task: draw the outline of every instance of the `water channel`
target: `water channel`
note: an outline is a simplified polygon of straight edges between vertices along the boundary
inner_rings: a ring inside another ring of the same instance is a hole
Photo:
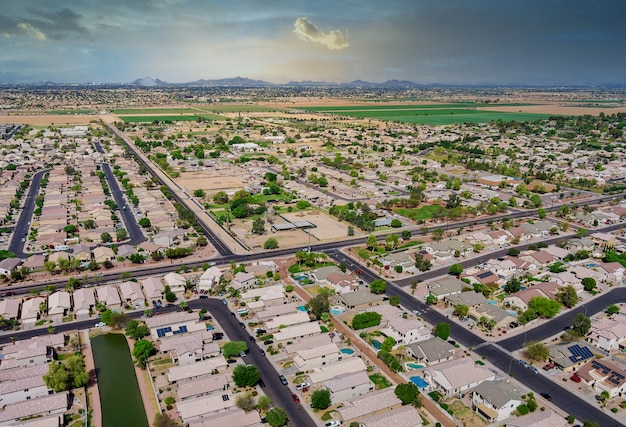
[[[128,345],[124,336],[120,334],[103,334],[92,339],[91,343],[96,370],[102,415],[102,427],[149,427],[134,369],[133,363]]]

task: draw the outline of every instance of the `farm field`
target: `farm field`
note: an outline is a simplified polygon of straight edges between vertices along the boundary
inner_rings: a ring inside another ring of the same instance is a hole
[[[162,114],[193,113],[198,111],[192,108],[177,108],[135,108],[119,109],[115,109],[111,110],[111,114],[126,114],[133,115],[137,114],[139,115]]]
[[[187,121],[195,121],[199,119],[197,118],[202,118],[206,120],[225,120],[228,118],[214,114],[192,114],[190,115],[150,115],[142,116],[144,115],[134,116],[119,116],[119,118],[125,122],[130,123],[152,122],[157,121],[164,122]]]
[[[420,105],[392,106],[388,105],[380,106],[332,107],[328,108],[322,107],[313,107],[304,109],[319,112],[333,113],[360,118],[367,118],[418,124],[443,125],[466,123],[483,123],[500,120],[507,121],[532,121],[546,119],[551,116],[547,114],[541,114],[518,112],[509,112],[485,110],[478,105],[470,103],[461,103],[457,104]]]
[[[284,111],[284,109],[257,105],[239,104],[241,105],[219,105],[199,106],[194,109],[197,110],[201,110],[209,112],[220,113],[252,112],[277,112]]]

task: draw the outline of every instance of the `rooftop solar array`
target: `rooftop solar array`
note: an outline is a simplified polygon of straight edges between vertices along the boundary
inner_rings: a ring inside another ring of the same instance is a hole
[[[571,356],[568,358],[574,363],[576,363],[593,357],[593,353],[586,347],[581,347],[578,345],[574,345],[567,348],[571,352]]]
[[[183,325],[178,328],[179,329],[173,331],[171,327],[169,327],[161,328],[157,329],[157,334],[159,338],[166,336],[168,333],[172,332],[174,335],[182,333],[188,332],[187,327]]]
[[[624,381],[625,377],[624,375],[604,365],[598,361],[594,360],[592,363],[592,367],[597,370],[602,372],[602,375],[608,375],[607,381],[615,385],[620,385]]]
[[[490,271],[488,271],[486,272],[481,273],[476,277],[483,279],[492,275],[494,274]]]

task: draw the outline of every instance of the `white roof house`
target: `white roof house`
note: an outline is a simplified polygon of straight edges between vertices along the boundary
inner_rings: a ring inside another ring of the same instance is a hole
[[[215,370],[222,371],[228,366],[226,359],[222,356],[217,357],[208,359],[192,364],[177,366],[170,368],[168,375],[167,374],[169,382],[174,383],[178,381],[211,375]]]
[[[343,407],[336,410],[341,420],[346,423],[350,420],[358,418],[397,406],[401,405],[402,401],[395,395],[395,387],[389,387],[384,389],[372,392],[343,402]]]
[[[78,288],[73,293],[74,310],[78,319],[84,319],[88,317],[90,312],[95,305],[95,298],[93,289],[87,288]]]
[[[106,285],[97,288],[96,292],[99,302],[105,305],[110,309],[119,309],[121,306],[121,300],[116,286],[110,285]]]
[[[462,358],[438,364],[430,367],[424,368],[423,372],[425,381],[429,383],[431,388],[437,388],[442,391],[447,396],[457,394],[471,388],[475,387],[484,381],[491,381],[495,379],[495,374],[485,367],[477,364],[470,358]]]
[[[50,316],[62,316],[67,314],[67,312],[71,310],[70,294],[65,291],[58,291],[48,296],[48,312]]]
[[[20,300],[16,298],[8,298],[0,301],[0,314],[3,319],[17,319],[18,314],[20,305]]]
[[[299,311],[294,313],[275,317],[274,319],[270,320],[265,323],[265,328],[268,332],[271,331],[278,330],[280,326],[285,327],[292,326],[304,323],[308,323],[310,320],[309,314],[307,312]]]
[[[40,306],[42,303],[46,303],[46,298],[42,296],[39,296],[30,298],[24,300],[22,304],[21,318],[22,322],[25,326],[31,326],[38,320],[40,313]]]
[[[235,406],[235,398],[230,391],[226,391],[218,395],[211,395],[193,399],[189,399],[175,403],[181,417],[185,423],[195,420],[200,419],[202,415],[213,413]]]
[[[393,408],[392,410],[365,418],[360,421],[360,426],[365,427],[387,427],[391,426],[396,427],[422,427],[422,420],[417,410],[412,405],[408,405],[397,408]]]
[[[315,368],[313,372],[309,373],[309,376],[311,383],[315,384],[327,381],[333,378],[347,373],[365,371],[367,367],[361,358],[353,357],[330,365],[326,365],[320,368]]]
[[[200,277],[198,284],[198,290],[207,292],[211,290],[215,286],[217,285],[222,277],[222,272],[217,266],[213,266],[204,271],[204,273]]]
[[[170,272],[163,277],[164,282],[166,286],[169,286],[171,291],[175,293],[180,293],[184,292],[186,284],[186,280],[183,276],[179,274],[174,272]]]
[[[315,321],[296,325],[284,328],[274,334],[275,341],[279,342],[291,340],[311,335],[315,335],[320,333],[321,331],[319,322]]]
[[[145,297],[142,291],[141,286],[138,282],[130,281],[125,281],[119,284],[119,289],[122,296],[123,301],[128,302],[135,305],[143,306],[145,301]]]

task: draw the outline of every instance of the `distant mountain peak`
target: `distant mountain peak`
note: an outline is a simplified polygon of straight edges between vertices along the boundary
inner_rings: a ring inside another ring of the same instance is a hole
[[[139,86],[150,87],[167,85],[168,84],[158,79],[155,79],[149,76],[147,76],[142,78],[135,80],[132,84]]]

